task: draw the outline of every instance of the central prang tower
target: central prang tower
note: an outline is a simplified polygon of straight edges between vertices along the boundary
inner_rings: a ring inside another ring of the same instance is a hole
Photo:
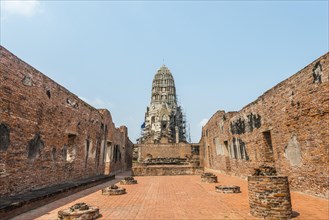
[[[153,80],[152,87],[152,91],[151,102],[145,114],[145,121],[142,127],[142,136],[140,139],[140,143],[173,143],[186,142],[186,137],[185,122],[182,111],[181,107],[177,103],[176,90],[173,77],[169,69],[164,65],[162,65],[155,75]]]

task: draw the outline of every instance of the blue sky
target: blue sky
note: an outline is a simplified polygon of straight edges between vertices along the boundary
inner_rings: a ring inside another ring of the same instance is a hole
[[[157,70],[164,62],[170,69],[174,77],[179,100],[186,114],[190,129],[192,141],[199,141],[201,130],[201,124],[211,117],[217,110],[236,111],[254,100],[264,92],[295,73],[320,56],[328,51],[328,1],[178,1],[36,1],[1,1],[1,28],[0,43],[16,55],[97,108],[106,108],[110,110],[116,126],[127,124],[132,142],[139,137],[141,124],[143,123],[145,111],[150,102],[152,79]]]

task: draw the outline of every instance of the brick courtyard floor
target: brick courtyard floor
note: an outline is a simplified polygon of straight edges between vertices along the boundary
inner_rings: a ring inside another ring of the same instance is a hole
[[[249,214],[249,208],[247,192],[247,182],[239,178],[221,174],[217,174],[219,183],[204,183],[200,181],[200,176],[169,176],[135,177],[138,181],[138,185],[125,185],[128,194],[117,196],[105,196],[101,195],[101,189],[114,183],[118,183],[123,177],[129,175],[129,173],[118,174],[116,179],[80,192],[15,217],[14,219],[57,219],[57,212],[61,209],[67,208],[78,202],[85,202],[92,206],[98,206],[102,215],[101,219],[256,219]],[[291,192],[294,215],[294,219],[329,219],[329,201],[324,199],[317,198],[299,193]],[[242,194],[226,194],[216,193],[214,189],[218,184],[229,185],[237,185],[241,187]]]

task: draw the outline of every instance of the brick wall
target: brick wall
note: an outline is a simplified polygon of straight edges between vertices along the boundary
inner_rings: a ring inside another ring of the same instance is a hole
[[[203,172],[203,168],[201,167],[182,166],[168,165],[156,165],[154,166],[134,166],[132,169],[132,175],[137,176],[158,176],[187,175],[201,175]]]
[[[250,175],[256,167],[265,164],[276,167],[279,175],[288,175],[291,189],[322,197],[329,196],[328,187],[328,181],[329,119],[329,52],[310,64],[303,69],[286,80],[280,83],[266,92],[256,100],[248,105],[238,112],[217,111],[203,128],[200,144],[204,149],[203,153],[206,167],[218,170],[224,173],[244,177]]]
[[[0,189],[0,195],[10,195],[67,181],[103,174],[105,167],[112,172],[132,167],[128,162],[132,151],[132,144],[128,138],[126,127],[115,128],[109,111],[96,109],[81,100],[69,91],[21,60],[4,48],[0,47],[1,56],[0,61]]]
[[[181,158],[185,158],[187,154],[189,156],[193,155],[192,151],[193,151],[192,147],[198,148],[200,146],[197,144],[179,143],[177,144],[137,144],[133,146],[137,148],[138,148],[139,154],[138,152],[139,157],[139,161],[141,161],[145,160],[148,154],[151,154],[153,158],[157,158],[158,157],[163,158],[167,157],[174,158],[180,157]]]

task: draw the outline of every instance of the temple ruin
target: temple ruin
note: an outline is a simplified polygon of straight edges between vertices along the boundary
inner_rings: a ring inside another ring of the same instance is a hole
[[[115,175],[124,171],[132,171],[120,181],[130,192],[125,194],[125,188],[112,185],[99,190],[99,195],[134,194],[137,187],[144,186],[138,176],[183,175],[202,175],[200,183],[207,187],[214,185],[215,196],[231,196],[226,194],[240,195],[247,190],[237,185],[223,184],[219,173],[248,180],[248,194],[250,213],[257,217],[279,219],[288,219],[295,216],[291,202],[290,191],[295,191],[323,198],[328,198],[329,98],[329,52],[323,55],[292,76],[267,91],[253,102],[234,112],[217,111],[202,129],[202,135],[199,143],[188,143],[184,114],[177,101],[174,79],[169,69],[164,65],[156,72],[152,84],[151,102],[146,111],[141,135],[137,144],[133,144],[128,137],[128,128],[123,125],[117,128],[108,109],[96,109],[1,46],[0,53],[0,219],[6,219],[90,187],[115,179]],[[88,215],[92,219],[102,213],[94,204],[79,203],[58,212],[59,218],[68,219],[76,215]]]

